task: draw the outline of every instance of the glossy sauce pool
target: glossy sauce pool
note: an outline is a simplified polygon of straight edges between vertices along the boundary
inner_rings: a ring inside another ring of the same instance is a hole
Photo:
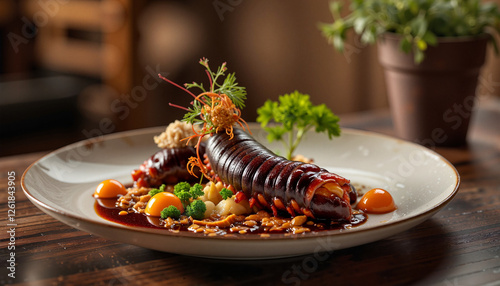
[[[177,225],[166,229],[163,219],[151,217],[143,214],[131,212],[125,215],[118,214],[124,210],[114,206],[116,199],[96,199],[94,209],[99,216],[109,221],[132,227],[139,227],[163,229],[167,230],[194,232],[190,225]],[[367,215],[361,212],[355,212],[350,222],[343,222],[309,221],[303,226],[310,229],[311,232],[327,231],[332,230],[347,229],[359,226],[367,221]],[[243,224],[244,221],[236,221],[231,228],[216,228],[212,233],[219,235],[233,234],[242,235],[243,233],[247,235],[257,234],[286,233],[291,233],[291,229],[285,229],[280,231],[275,230],[271,231],[260,223],[251,227],[249,227]],[[244,232],[234,231],[242,227],[246,228]],[[291,218],[278,218],[287,221]]]

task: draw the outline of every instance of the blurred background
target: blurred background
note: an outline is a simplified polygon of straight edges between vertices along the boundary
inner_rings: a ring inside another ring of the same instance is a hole
[[[318,29],[318,23],[332,21],[327,1],[228,0],[195,1],[95,0],[0,0],[0,128],[0,156],[55,149],[76,141],[114,132],[166,124],[182,117],[183,111],[167,106],[169,102],[187,106],[191,98],[181,90],[158,79],[158,72],[177,83],[196,81],[209,83],[202,67],[198,62],[200,58],[207,57],[214,68],[226,60],[230,72],[235,72],[240,84],[247,87],[248,95],[247,106],[243,112],[245,121],[255,121],[257,109],[268,99],[276,100],[279,95],[297,90],[309,94],[314,104],[326,103],[337,115],[386,108],[388,104],[384,84],[383,72],[377,60],[376,46],[364,46],[352,36],[344,54],[337,53],[327,42]],[[490,80],[500,83],[500,59],[489,50],[488,62],[482,73]]]

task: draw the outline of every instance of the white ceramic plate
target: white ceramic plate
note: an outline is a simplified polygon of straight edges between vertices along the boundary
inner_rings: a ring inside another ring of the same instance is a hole
[[[129,173],[158,150],[152,138],[165,128],[151,128],[108,135],[72,144],[51,153],[31,165],[22,176],[22,186],[27,196],[35,205],[48,214],[72,227],[117,241],[162,251],[187,255],[236,259],[260,259],[318,253],[356,246],[382,239],[406,230],[422,222],[437,212],[453,198],[459,187],[459,176],[455,168],[441,156],[421,146],[374,133],[344,129],[341,136],[330,141],[326,136],[311,133],[300,145],[298,152],[315,159],[315,163],[347,178],[357,186],[364,185],[366,190],[377,187],[390,191],[398,207],[397,211],[382,215],[369,215],[368,221],[363,225],[346,230],[338,230],[287,236],[280,234],[273,234],[266,239],[256,235],[244,235],[236,237],[208,237],[201,234],[187,233],[173,233],[166,230],[125,226],[102,219],[95,213],[93,193],[96,186],[103,180],[113,178],[125,183],[133,183]],[[267,143],[264,132],[256,125],[251,125],[254,137],[273,150],[279,150],[280,145]]]

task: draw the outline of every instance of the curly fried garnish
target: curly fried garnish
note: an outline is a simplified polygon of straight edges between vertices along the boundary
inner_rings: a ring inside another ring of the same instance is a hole
[[[217,83],[218,78],[225,75],[224,73],[227,69],[225,62],[214,73],[210,70],[207,59],[204,58],[199,61],[205,67],[210,83],[210,89],[206,91],[202,84],[193,83],[187,84],[183,87],[167,79],[159,74],[159,77],[190,94],[194,99],[191,103],[191,107],[187,108],[170,103],[171,106],[183,109],[187,111],[184,117],[184,121],[192,124],[194,135],[184,138],[187,144],[194,139],[198,140],[196,145],[197,151],[197,157],[191,157],[187,165],[189,173],[196,177],[195,172],[195,167],[198,167],[204,176],[213,181],[208,173],[208,169],[201,158],[199,152],[202,137],[224,131],[232,140],[234,124],[238,124],[243,129],[249,130],[248,124],[241,117],[241,110],[244,106],[244,101],[246,98],[246,92],[244,87],[240,87],[235,81],[234,73],[227,75],[221,84]],[[188,90],[194,87],[201,89],[202,93],[196,95]],[[203,126],[198,132],[194,127],[195,123]]]
[[[196,220],[193,221],[193,224],[195,224],[213,227],[226,228],[230,227],[232,224],[236,222],[237,218],[235,214],[232,214],[228,216],[221,220],[216,221]]]

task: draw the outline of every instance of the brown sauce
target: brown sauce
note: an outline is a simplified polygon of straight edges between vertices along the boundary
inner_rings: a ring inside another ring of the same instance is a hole
[[[192,232],[200,232],[200,235],[226,235],[230,234],[245,235],[259,234],[263,236],[267,234],[280,233],[293,233],[291,228],[268,230],[271,229],[260,222],[255,225],[251,226],[246,225],[244,220],[240,220],[233,223],[231,227],[227,228],[219,228],[213,227],[209,229],[201,227],[199,231],[190,224],[178,224],[166,227],[164,219],[150,217],[144,214],[130,212],[124,216],[119,214],[123,209],[114,206],[116,199],[96,199],[94,208],[97,214],[104,219],[127,226],[138,227],[153,228],[169,230],[177,232],[183,231]],[[345,222],[315,221],[309,220],[303,226],[309,229],[307,232],[315,232],[344,229],[360,226],[367,221],[367,215],[361,212],[355,211],[350,222]],[[289,222],[292,218],[278,218],[279,221]]]
[[[147,216],[143,214],[137,213],[129,213],[126,215],[121,215],[119,214],[122,209],[113,206],[117,199],[96,199],[95,203],[94,208],[97,214],[101,217],[109,221],[129,226],[139,227],[156,228],[164,228],[159,225],[155,225],[149,222]]]

